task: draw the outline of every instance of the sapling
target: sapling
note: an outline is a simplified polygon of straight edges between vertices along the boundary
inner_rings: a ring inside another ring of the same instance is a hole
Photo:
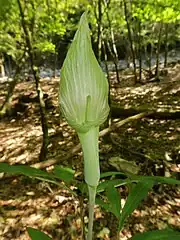
[[[87,240],[91,240],[93,235],[93,223],[96,192],[100,177],[99,156],[98,141],[99,131],[99,127],[106,119],[109,113],[108,98],[108,82],[102,70],[97,61],[92,49],[89,26],[88,28],[87,14],[85,12],[80,19],[79,26],[68,52],[62,68],[59,90],[59,101],[61,110],[70,126],[72,126],[76,131],[79,137],[80,142],[82,146],[84,162],[84,175],[85,181],[88,186],[89,198],[89,219]]]

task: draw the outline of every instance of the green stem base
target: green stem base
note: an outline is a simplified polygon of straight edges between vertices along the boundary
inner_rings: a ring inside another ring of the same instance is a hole
[[[87,240],[92,240],[93,238],[93,229],[94,213],[95,200],[96,196],[96,187],[90,186],[88,184],[89,198],[89,216],[88,231]]]

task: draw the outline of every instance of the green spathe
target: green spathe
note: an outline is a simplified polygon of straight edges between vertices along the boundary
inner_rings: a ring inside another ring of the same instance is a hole
[[[78,29],[76,33],[73,41],[70,47],[63,65],[61,73],[59,96],[61,110],[65,117],[68,123],[79,133],[83,133],[89,131],[93,127],[99,126],[101,124],[105,121],[107,117],[109,112],[108,99],[108,82],[103,72],[96,59],[92,49],[90,35],[86,13],[84,13],[81,18]]]

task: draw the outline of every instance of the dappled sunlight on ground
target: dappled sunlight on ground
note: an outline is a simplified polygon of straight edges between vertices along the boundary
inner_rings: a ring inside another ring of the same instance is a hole
[[[0,123],[0,137],[1,141],[0,152],[0,156],[2,156],[0,160],[2,162],[8,162],[12,164],[18,163],[22,163],[24,164],[33,161],[37,159],[40,148],[42,131],[40,126],[33,126],[29,124],[22,126],[21,124],[18,128],[17,126],[17,122],[12,122],[14,123],[8,124]]]
[[[113,100],[117,102],[123,107],[125,103],[126,108],[141,106],[142,109],[143,107],[147,109],[150,107],[150,109],[158,111],[157,106],[162,110],[159,111],[166,110],[176,111],[180,110],[179,102],[178,100],[178,96],[180,96],[180,83],[175,83],[171,90],[170,88],[169,90],[169,85],[168,83],[159,85],[160,84],[150,83],[143,86],[141,86],[130,88],[112,88],[111,92],[113,97]],[[166,91],[168,87],[169,91]]]
[[[46,232],[50,229],[52,233],[55,229],[55,233],[51,235],[55,238],[52,239],[68,239],[72,236],[73,240],[73,232],[76,228],[77,234],[80,229],[81,225],[77,224],[79,220],[79,205],[78,201],[73,198],[67,191],[54,188],[51,192],[45,187],[36,181],[32,181],[24,178],[19,178],[21,179],[15,181],[8,180],[13,185],[13,189],[9,187],[4,191],[0,193],[1,197],[0,202],[0,210],[1,214],[0,221],[0,236],[4,236],[3,240],[4,239],[12,239],[25,240],[27,236],[25,233],[27,225],[29,228],[30,226],[37,227]],[[23,187],[20,192],[19,186]],[[11,199],[10,196],[14,196]]]
[[[158,110],[157,105],[160,110],[158,111],[168,110],[175,111],[179,111],[180,109],[179,99],[180,97],[180,78],[179,76],[179,80],[175,81],[174,80],[170,78],[169,81],[162,81],[158,83],[157,82],[153,83],[149,83],[144,85],[127,87],[121,87],[121,82],[120,85],[116,84],[116,86],[111,88],[111,91],[112,99],[117,102],[122,106],[124,106],[127,108],[141,106],[139,107],[147,109],[149,108],[152,110]],[[178,65],[177,70],[176,68],[177,73],[180,72],[180,65],[176,64]],[[173,76],[176,77],[177,75]]]

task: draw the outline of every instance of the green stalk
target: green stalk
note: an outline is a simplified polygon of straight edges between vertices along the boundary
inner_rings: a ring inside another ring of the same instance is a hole
[[[88,231],[87,240],[92,240],[93,236],[93,230],[94,210],[96,194],[96,189],[98,185],[100,177],[99,156],[98,138],[99,134],[99,127],[92,127],[88,132],[84,133],[78,133],[79,137],[82,147],[84,159],[84,174],[85,182],[86,182],[88,186],[89,198],[89,216]]]
[[[93,238],[93,229],[94,213],[95,200],[96,196],[96,187],[93,187],[88,185],[89,197],[89,215],[88,230],[87,240],[92,240]]]

